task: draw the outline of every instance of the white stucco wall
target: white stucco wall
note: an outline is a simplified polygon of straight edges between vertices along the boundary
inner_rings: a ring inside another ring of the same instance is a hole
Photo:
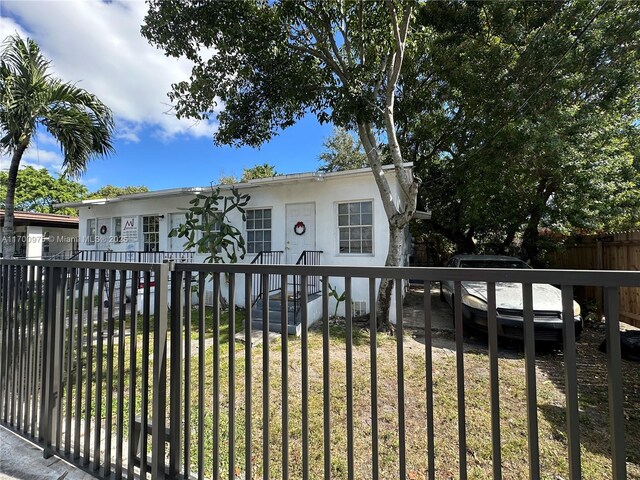
[[[286,206],[301,203],[313,203],[315,207],[315,228],[308,224],[306,235],[312,235],[315,229],[315,250],[322,250],[321,265],[384,266],[388,248],[388,223],[375,181],[370,170],[337,174],[328,174],[319,179],[310,175],[278,177],[253,183],[236,185],[241,193],[248,193],[251,197],[247,208],[272,208],[271,250],[286,251],[288,228],[286,224]],[[100,204],[83,205],[79,207],[80,227],[79,248],[86,250],[143,251],[142,217],[150,215],[164,216],[159,221],[160,251],[175,250],[175,245],[181,245],[182,241],[168,238],[171,214],[187,208],[194,194],[171,191],[149,198],[136,196]],[[339,252],[338,202],[372,201],[373,227],[373,252],[365,254],[347,254]],[[113,221],[114,217],[135,218],[138,223],[138,237],[124,242],[114,242]],[[353,300],[366,302],[369,312],[368,279],[353,279]],[[87,219],[95,219],[99,242],[92,244],[87,231]],[[246,240],[246,226],[239,213],[234,212],[230,219],[242,232]],[[387,171],[386,175],[398,202],[401,193],[392,171]],[[238,281],[237,297],[242,302],[244,282]],[[331,284],[340,290],[344,288],[342,279],[331,279]],[[249,252],[242,262],[249,263],[256,255]],[[106,233],[100,236],[101,225],[107,226]],[[196,261],[204,261],[204,255],[196,255]]]

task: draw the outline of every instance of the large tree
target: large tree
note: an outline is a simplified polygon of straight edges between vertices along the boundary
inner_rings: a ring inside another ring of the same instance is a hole
[[[18,170],[14,199],[15,210],[44,213],[52,213],[72,215],[77,215],[77,210],[68,208],[64,209],[54,208],[56,204],[81,200],[87,197],[87,188],[80,183],[64,177],[55,177],[45,168],[38,169],[28,166]],[[8,184],[8,172],[3,170],[0,174],[0,208],[5,209],[5,201]]]
[[[407,157],[415,162],[426,181],[422,184],[421,197],[432,211],[431,229],[450,239],[459,251],[489,250],[504,251],[519,237],[523,256],[535,259],[538,255],[538,233],[541,226],[559,229],[600,228],[633,220],[633,215],[611,216],[625,208],[638,210],[637,168],[633,167],[633,146],[637,137],[640,76],[640,7],[634,2],[601,2],[427,2],[418,21],[428,33],[418,55],[412,56],[406,72],[405,88],[398,102],[399,135]]]
[[[15,245],[14,234],[14,207],[16,183],[21,160],[38,128],[44,128],[59,142],[64,155],[63,166],[65,175],[77,175],[84,171],[89,160],[96,156],[106,155],[113,151],[111,139],[114,124],[111,111],[94,95],[70,83],[66,83],[52,76],[49,70],[50,63],[41,53],[37,43],[30,39],[24,40],[16,35],[5,39],[0,59],[0,151],[11,155],[5,200],[5,216],[3,228],[3,258],[13,258]]]
[[[389,243],[386,265],[396,266],[402,263],[404,229],[415,213],[419,181],[404,167],[403,151],[397,137],[395,116],[396,94],[403,89],[403,69],[407,56],[414,52],[414,17],[420,3],[414,0],[349,1],[291,0],[241,0],[230,2],[150,0],[142,34],[173,57],[186,57],[194,63],[191,79],[174,85],[170,96],[179,117],[206,119],[217,112],[218,128],[214,140],[219,144],[246,145],[257,146],[270,139],[280,130],[293,124],[307,112],[315,114],[320,122],[331,122],[337,126],[357,131],[379,190],[388,221]],[[378,328],[391,328],[388,317],[393,281],[383,279],[378,296]],[[391,160],[404,198],[395,198],[382,166],[387,155]]]

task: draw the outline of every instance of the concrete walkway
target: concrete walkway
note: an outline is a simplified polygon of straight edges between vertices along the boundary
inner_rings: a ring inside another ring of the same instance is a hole
[[[42,449],[10,431],[0,426],[0,480],[16,479],[25,480],[47,480],[51,479],[60,480],[93,480],[94,477],[74,467],[55,456],[45,459],[43,457]]]

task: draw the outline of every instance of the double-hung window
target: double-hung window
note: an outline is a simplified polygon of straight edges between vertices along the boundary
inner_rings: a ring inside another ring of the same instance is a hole
[[[258,253],[262,251],[271,251],[271,208],[265,208],[263,209],[252,209],[246,211],[247,249],[248,253]]]
[[[143,251],[148,252],[155,252],[159,251],[159,216],[154,215],[152,216],[143,216]]]
[[[338,203],[338,217],[339,251],[342,254],[373,254],[373,226],[372,201],[358,201],[356,202],[350,202]]]

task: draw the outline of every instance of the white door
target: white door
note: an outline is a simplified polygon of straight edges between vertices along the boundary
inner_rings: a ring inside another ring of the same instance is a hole
[[[285,240],[286,256],[286,263],[294,265],[304,250],[316,250],[315,203],[288,204],[286,206],[286,236]]]
[[[98,218],[96,224],[96,250],[108,250],[110,247],[110,240],[114,234],[112,231],[112,223],[111,218]]]
[[[174,237],[169,237],[168,247],[169,251],[174,252],[180,252],[184,251],[184,245],[186,241],[185,237],[180,238],[176,236]],[[169,220],[169,232],[173,229],[178,227],[186,221],[185,213],[171,213]]]

